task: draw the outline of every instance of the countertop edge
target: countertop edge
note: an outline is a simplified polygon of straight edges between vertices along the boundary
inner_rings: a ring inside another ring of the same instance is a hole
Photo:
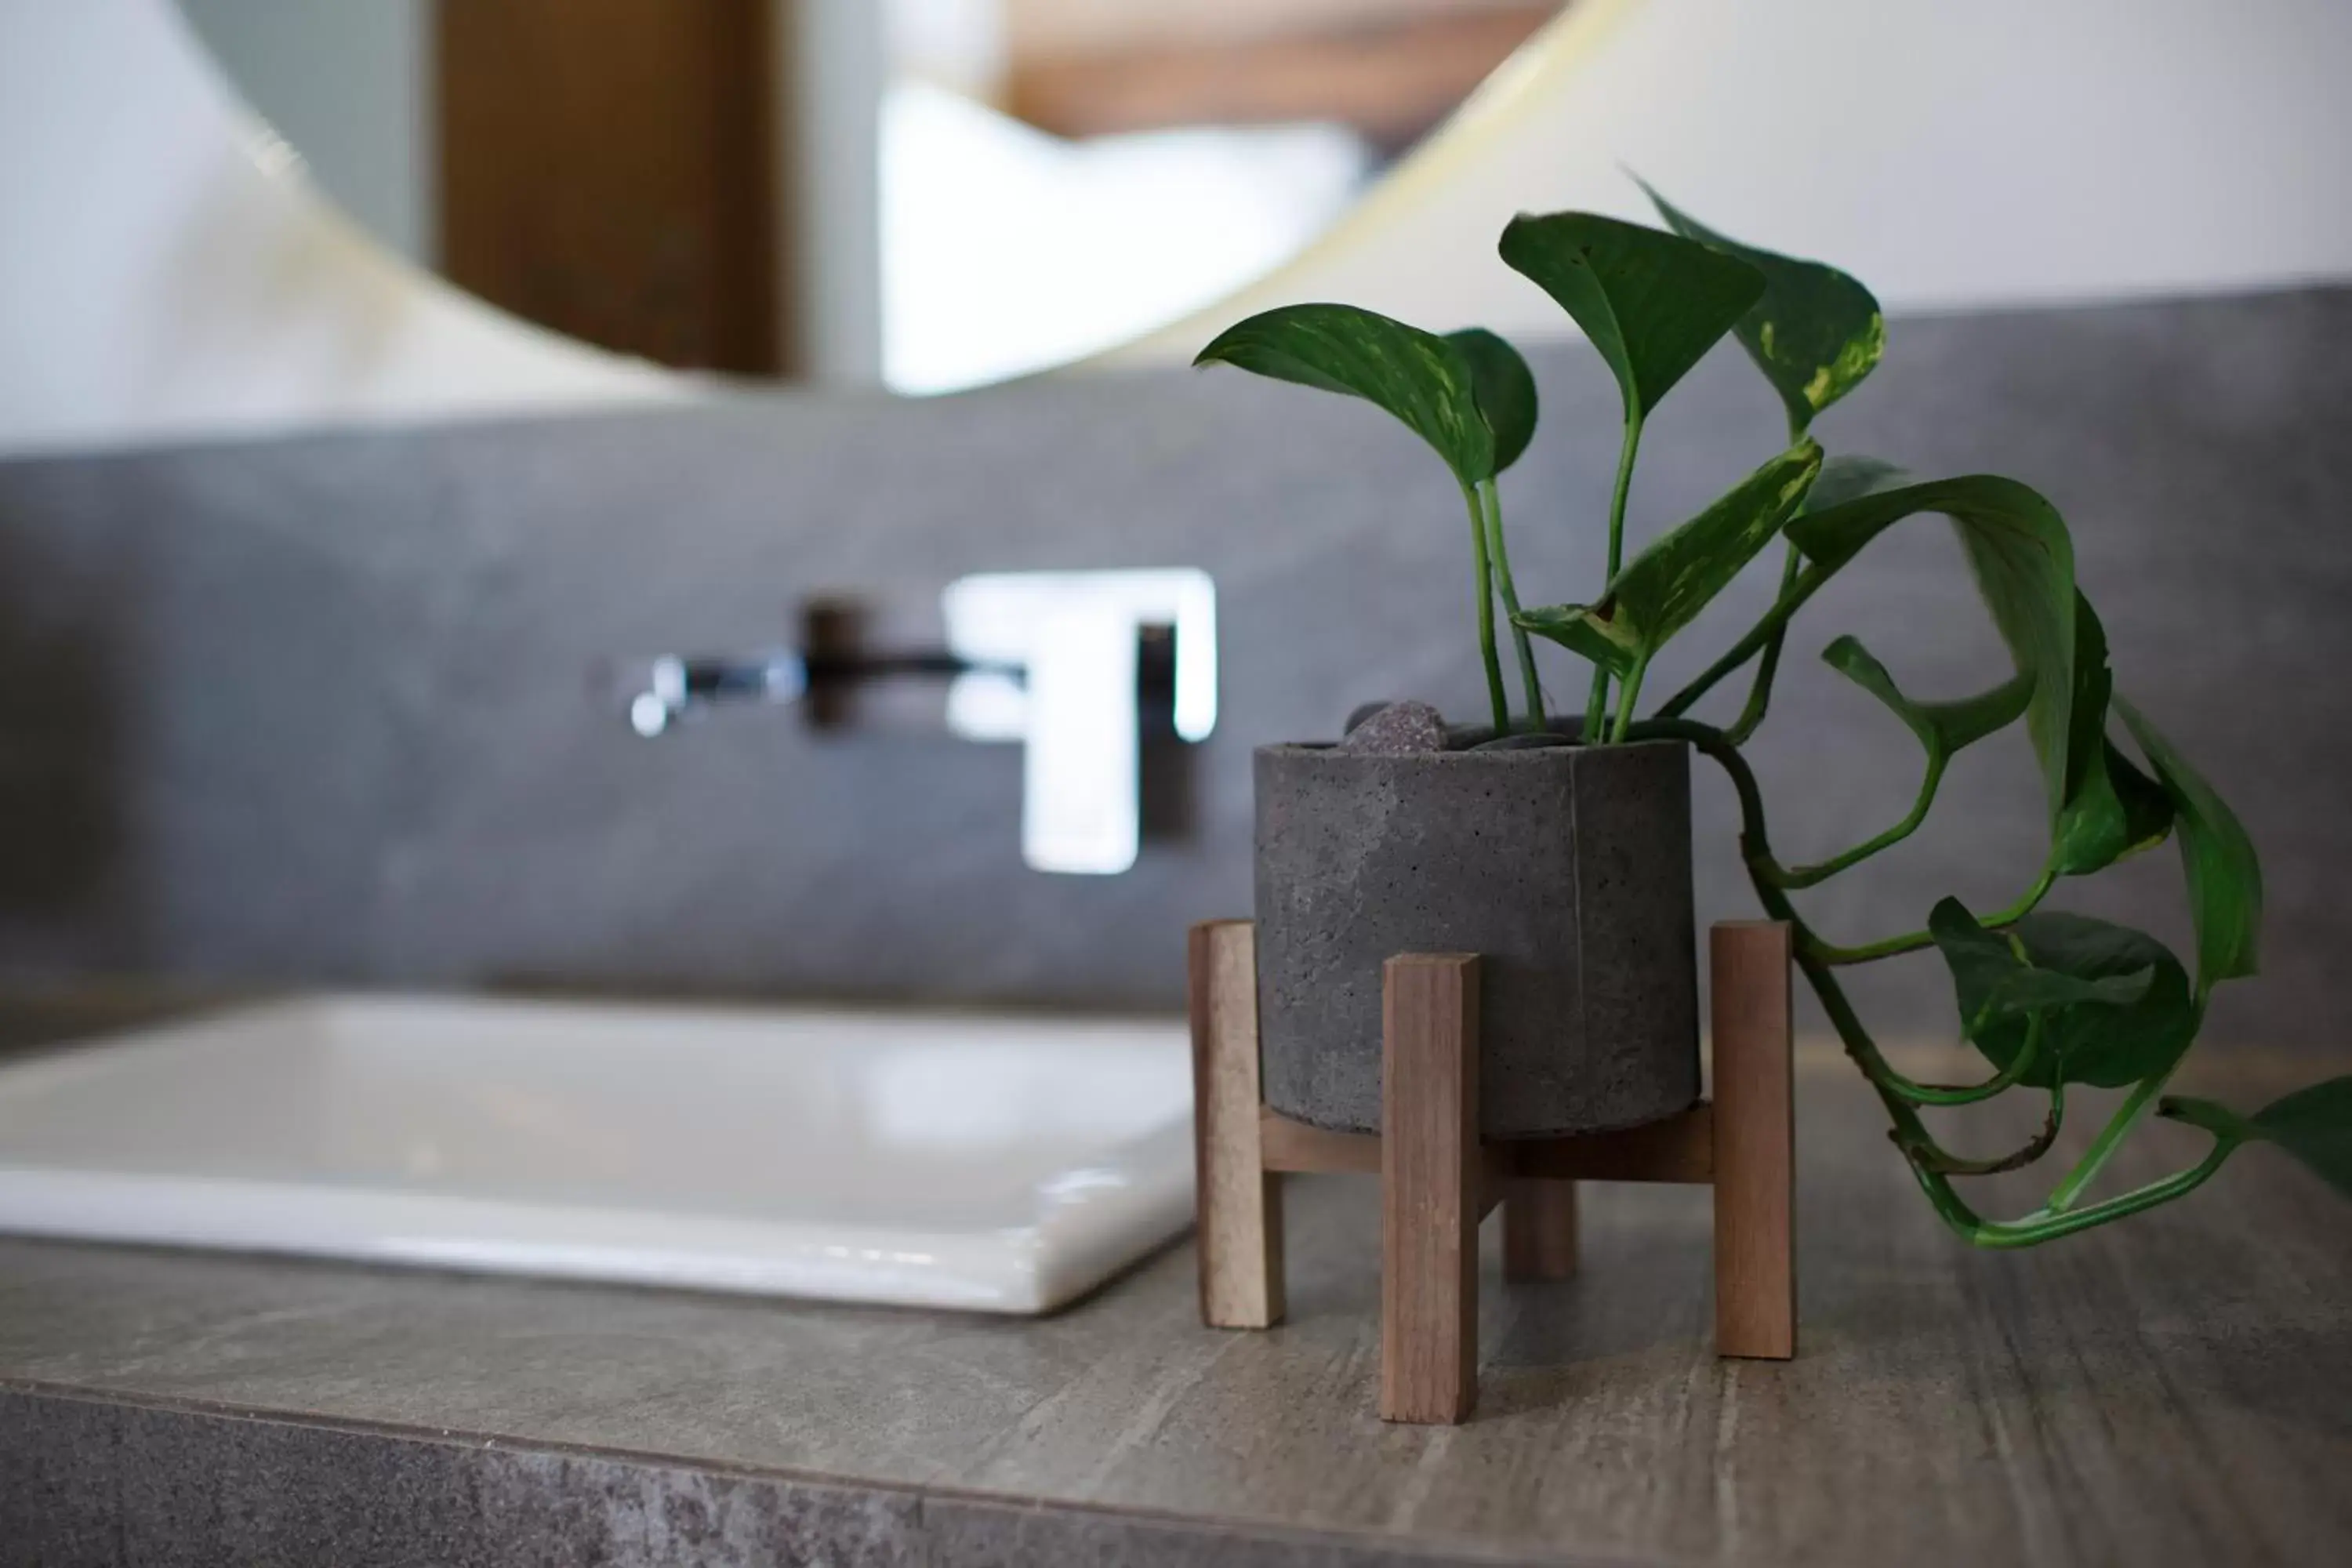
[[[1465,1543],[1412,1540],[798,1471],[686,1457],[376,1422],[0,1376],[0,1568],[21,1562],[59,1568],[155,1561],[234,1561],[257,1568],[333,1561],[345,1568],[417,1562],[499,1564],[562,1548],[564,1559],[624,1564],[823,1560],[958,1568],[1030,1562],[1117,1562],[1142,1568],[1447,1568],[1538,1562],[1572,1568],[1628,1568],[1622,1556],[1499,1554]]]

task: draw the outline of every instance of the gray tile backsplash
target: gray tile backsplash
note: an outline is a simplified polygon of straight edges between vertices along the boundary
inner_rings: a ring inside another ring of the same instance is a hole
[[[1442,466],[1371,409],[1225,374],[1064,377],[931,402],[745,393],[688,409],[0,464],[0,966],[18,974],[124,972],[398,985],[488,985],[1176,1006],[1186,922],[1248,909],[1251,745],[1329,732],[1360,700],[1418,694],[1467,714],[1479,693],[1460,504]],[[2067,513],[2126,689],[2186,744],[2241,809],[2267,857],[2270,977],[2226,999],[2223,1028],[2290,1045],[2313,1037],[2352,994],[2334,959],[2347,939],[2352,635],[2352,289],[2235,300],[1899,321],[1874,384],[1822,422],[1824,442],[1936,473],[1995,469],[2040,487]],[[728,712],[648,744],[593,689],[592,670],[613,656],[760,645],[789,635],[800,597],[848,590],[919,630],[948,579],[976,569],[1202,565],[1221,590],[1223,717],[1194,761],[1194,831],[1110,879],[1041,877],[1018,858],[1019,753],[905,729],[817,738],[781,713]],[[1854,631],[1916,692],[1948,696],[1992,683],[2002,665],[1948,537],[1924,521],[1882,542],[1798,623],[1780,700],[1755,751],[1788,852],[1828,851],[1900,816],[1916,779],[1909,736],[1811,658],[1837,632]],[[2005,902],[2038,864],[2042,808],[2020,735],[1968,754],[1929,832],[1814,899],[1831,931],[1860,936],[1917,921],[1938,893]],[[1520,582],[1530,599],[1585,597],[1594,585],[1616,421],[1613,387],[1587,353],[1543,353],[1544,434],[1506,485]],[[1780,444],[1778,403],[1732,352],[1717,352],[1653,421],[1633,510],[1642,532],[1685,514]],[[1700,783],[1702,916],[1749,912],[1729,844],[1726,791]],[[2181,931],[2170,852],[2070,898]],[[1934,1026],[1947,993],[1931,963],[1877,977],[1871,990],[1901,1026]],[[1759,570],[1686,640],[1717,648],[1769,592]],[[1664,691],[1698,662],[1685,655],[1651,679]]]

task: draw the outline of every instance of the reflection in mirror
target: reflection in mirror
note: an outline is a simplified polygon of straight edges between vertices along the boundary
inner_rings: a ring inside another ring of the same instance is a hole
[[[1555,8],[1505,0],[891,0],[890,82],[882,116],[884,366],[892,384],[914,391],[972,384],[1097,353],[1196,310],[1285,261],[1335,219],[1384,165],[1434,125]]]
[[[303,0],[179,0],[191,23],[256,110],[304,158],[320,187],[389,247],[508,310],[588,342],[670,365],[743,374],[883,381],[905,392],[981,384],[1103,352],[1206,306],[1290,258],[1560,7],[1555,0],[397,0],[322,7]]]

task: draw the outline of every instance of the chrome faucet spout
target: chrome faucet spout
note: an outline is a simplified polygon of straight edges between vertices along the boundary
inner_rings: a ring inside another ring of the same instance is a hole
[[[807,665],[797,652],[779,649],[765,654],[738,658],[662,656],[650,662],[646,689],[630,698],[627,710],[630,724],[642,737],[652,738],[665,733],[679,715],[697,705],[744,700],[783,704],[798,700],[807,690]]]
[[[680,715],[694,708],[736,703],[793,704],[822,688],[845,688],[868,681],[911,678],[946,680],[974,672],[1021,677],[1018,668],[985,665],[939,648],[876,653],[826,653],[779,648],[732,656],[660,656],[647,665],[645,687],[628,698],[627,713],[633,729],[650,739],[667,732]]]
[[[948,680],[946,716],[950,731],[974,741],[1020,741],[1024,746],[1021,838],[1024,859],[1039,871],[1114,875],[1134,865],[1142,837],[1142,761],[1146,742],[1165,731],[1182,742],[1205,740],[1217,718],[1214,589],[1206,573],[1181,569],[983,574],[957,580],[941,595],[947,647],[877,652],[861,646],[856,605],[823,600],[804,609],[805,646],[729,657],[666,655],[650,661],[642,686],[626,695],[628,722],[643,737],[661,736],[691,710],[724,704],[798,705],[816,729],[841,729],[852,711],[847,695],[864,682],[913,678]]]

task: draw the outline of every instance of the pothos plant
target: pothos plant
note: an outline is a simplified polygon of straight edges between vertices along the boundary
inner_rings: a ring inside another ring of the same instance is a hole
[[[1580,729],[1561,731],[1591,745],[1684,741],[1722,767],[1739,801],[1741,857],[1765,911],[1792,926],[1796,963],[1892,1121],[1892,1138],[1939,1216],[1965,1239],[1990,1248],[2032,1246],[2159,1205],[2194,1191],[2246,1143],[2274,1143],[2352,1194],[2352,1077],[2315,1085],[2251,1113],[2163,1092],[2199,1033],[2216,986],[2254,973],[2263,891],[2251,838],[2218,793],[2115,687],[2100,621],[2078,584],[2069,530],[2052,503],[2018,480],[1982,474],[1921,481],[1874,458],[1826,455],[1810,427],[1879,363],[1885,333],[1876,300],[1843,271],[1734,243],[1650,193],[1666,230],[1578,212],[1517,216],[1501,234],[1499,257],[1563,307],[1609,366],[1622,396],[1623,431],[1606,518],[1606,579],[1591,602],[1525,608],[1510,564],[1497,481],[1528,447],[1538,422],[1537,387],[1522,357],[1498,335],[1476,328],[1439,335],[1345,304],[1300,304],[1254,315],[1218,336],[1196,359],[1366,399],[1401,419],[1440,454],[1458,481],[1468,522],[1480,655],[1496,730],[1552,731],[1530,638],[1556,642],[1591,666]],[[2007,680],[1957,701],[1916,700],[1852,636],[1829,642],[1822,658],[1887,708],[1920,743],[1925,769],[1912,808],[1887,829],[1815,864],[1785,864],[1771,847],[1762,795],[1742,749],[1764,721],[1790,623],[1822,587],[1893,525],[1927,515],[1949,519],[2015,669]],[[1906,839],[1927,817],[1954,755],[2021,719],[2039,763],[2050,827],[2047,858],[2016,903],[1983,918],[1947,897],[1919,929],[1852,946],[1827,941],[1798,910],[1795,897]],[[1736,337],[1785,407],[1790,444],[1699,513],[1626,560],[1625,510],[1645,422],[1691,367],[1727,333]],[[1918,1082],[1893,1067],[1845,995],[1841,971],[1933,948],[1950,968],[1963,1035],[1988,1061],[1989,1076],[1968,1085]],[[2194,972],[2147,932],[2041,905],[2063,879],[2095,874],[2170,837],[2179,845],[2195,939]],[[1777,540],[1780,584],[1768,609],[1699,676],[1644,710],[1645,679],[1660,650]],[[1955,1183],[2036,1164],[2056,1146],[2071,1087],[2129,1091],[2038,1209],[2011,1219],[1981,1216]],[[2024,1145],[1988,1159],[1953,1153],[1924,1124],[1923,1109],[1974,1106],[2016,1089],[2047,1095],[2042,1126]],[[2137,1190],[2086,1202],[2090,1185],[2151,1111],[2211,1135],[2204,1159]],[[1701,701],[1746,669],[1746,699],[1727,723],[1696,718]],[[1514,726],[1497,626],[1507,626],[1522,710]]]

